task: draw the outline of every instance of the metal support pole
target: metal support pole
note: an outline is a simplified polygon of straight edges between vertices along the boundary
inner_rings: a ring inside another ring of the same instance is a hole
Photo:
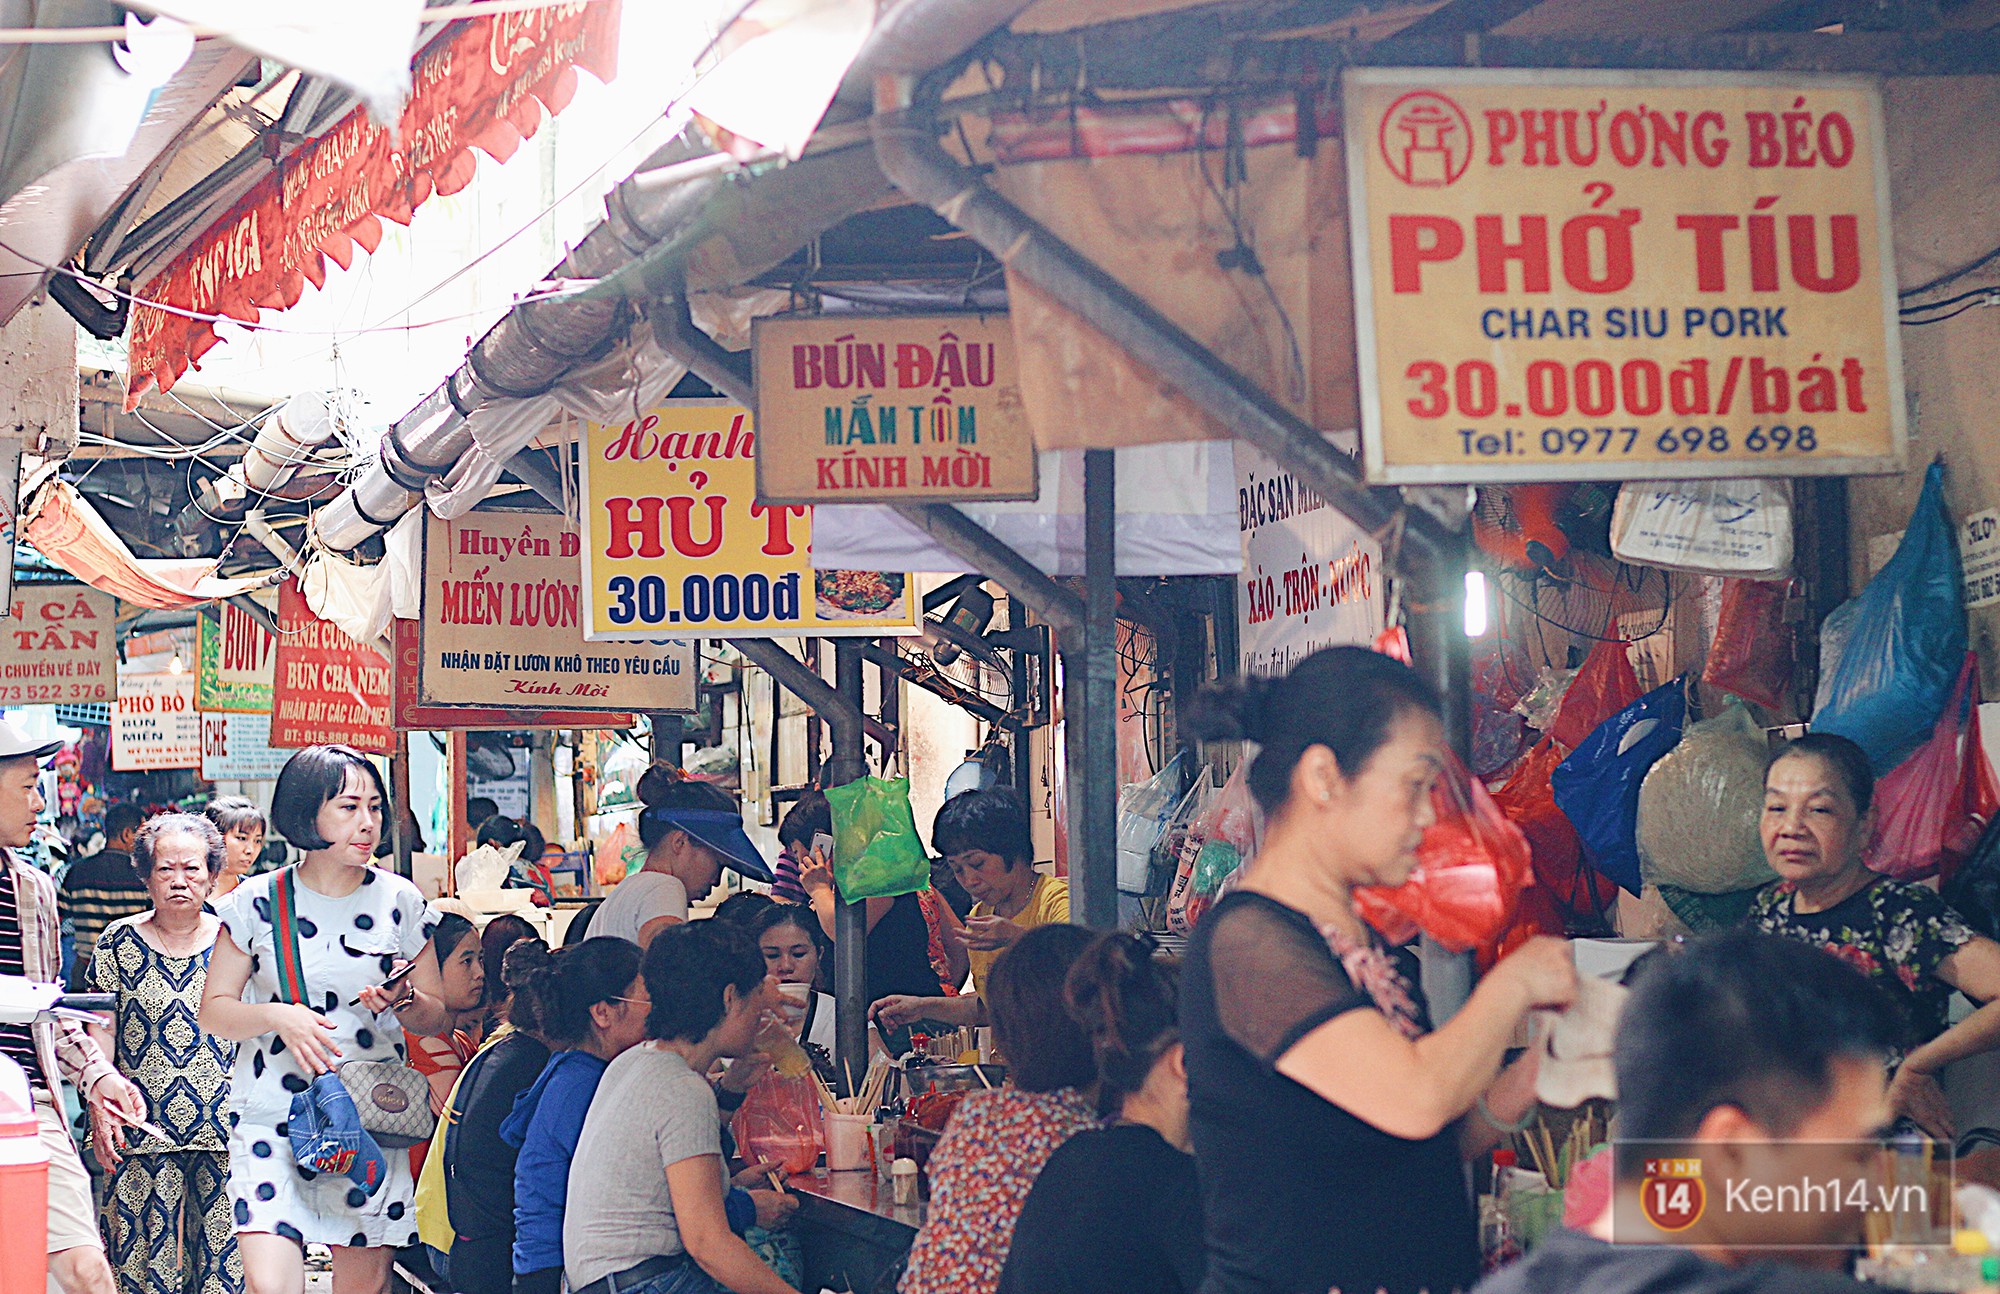
[[[681,752],[684,728],[684,716],[677,713],[656,713],[649,714],[652,733],[652,761],[656,764],[662,764],[677,768],[681,766]]]
[[[836,1069],[841,1074],[863,1074],[868,1064],[866,954],[867,927],[865,903],[841,901],[835,909]],[[828,786],[844,786],[861,778],[866,772],[862,730],[858,724],[834,727],[834,749],[828,767]],[[835,641],[836,693],[859,714],[863,696],[862,642],[853,638]]]
[[[1043,621],[1059,629],[1082,626],[1085,616],[1084,604],[1070,590],[1055,582],[1044,571],[951,504],[907,505],[893,505],[900,517],[924,530],[942,546],[986,576],[1000,583],[1010,594],[1035,612]]]
[[[1079,644],[1065,648],[1066,769],[1069,809],[1068,862],[1074,915],[1080,924],[1095,929],[1116,929],[1118,922],[1116,879],[1116,806],[1117,788],[1116,715],[1116,549],[1115,450],[1088,450],[1085,455],[1085,494],[1086,612]]]
[[[1471,740],[1471,642],[1464,633],[1464,575],[1471,561],[1469,538],[1463,531],[1443,537],[1432,559],[1405,575],[1403,602],[1415,668],[1428,679],[1444,703],[1444,720],[1448,745],[1463,760],[1469,761]]]

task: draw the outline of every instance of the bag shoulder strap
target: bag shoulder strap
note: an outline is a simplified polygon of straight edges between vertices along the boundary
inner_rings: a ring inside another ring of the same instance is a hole
[[[274,882],[272,904],[274,932],[273,946],[276,963],[277,997],[284,1002],[308,1005],[302,957],[297,930],[295,866],[288,866],[279,872]]]

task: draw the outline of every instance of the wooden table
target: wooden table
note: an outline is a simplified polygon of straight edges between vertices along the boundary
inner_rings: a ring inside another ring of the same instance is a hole
[[[800,1195],[800,1207],[790,1226],[802,1242],[807,1290],[849,1290],[856,1294],[874,1294],[885,1278],[896,1273],[927,1213],[923,1203],[901,1207],[894,1202],[892,1184],[867,1170],[833,1173],[804,1173],[787,1178],[787,1188]]]

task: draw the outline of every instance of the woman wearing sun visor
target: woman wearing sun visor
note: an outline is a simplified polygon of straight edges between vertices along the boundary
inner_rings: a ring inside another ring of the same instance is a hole
[[[636,789],[645,806],[638,819],[641,840],[648,852],[643,868],[621,881],[590,920],[589,934],[621,938],[645,948],[662,929],[686,921],[690,902],[702,899],[714,888],[725,866],[757,881],[770,882],[772,873],[743,830],[740,809],[731,795],[712,784],[684,778],[672,770],[655,765],[642,776]]]

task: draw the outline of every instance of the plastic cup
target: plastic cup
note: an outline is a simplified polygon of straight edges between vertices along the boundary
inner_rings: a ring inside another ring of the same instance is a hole
[[[830,1171],[855,1171],[873,1168],[873,1156],[869,1146],[869,1115],[829,1112],[824,1116],[827,1152],[827,1166]]]
[[[891,1171],[895,1204],[902,1206],[913,1206],[918,1202],[919,1186],[919,1169],[915,1160],[907,1157],[894,1160]]]
[[[809,1003],[813,989],[812,985],[803,983],[780,983],[778,987],[780,994],[791,1004],[802,1008]]]

